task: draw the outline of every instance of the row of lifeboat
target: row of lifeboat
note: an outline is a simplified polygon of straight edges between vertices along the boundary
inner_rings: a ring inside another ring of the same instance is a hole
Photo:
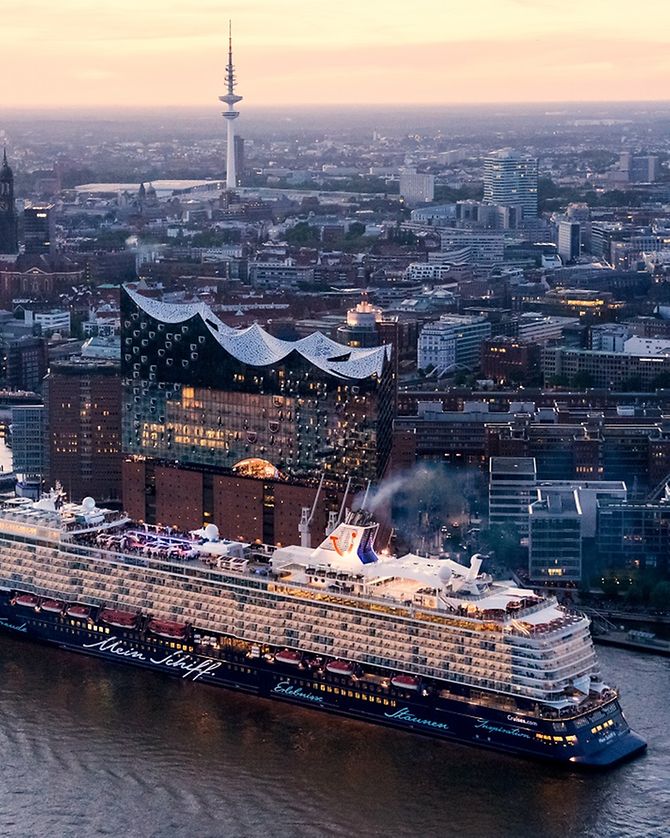
[[[325,670],[330,673],[336,675],[350,677],[355,676],[357,668],[354,663],[347,661],[335,659],[328,662],[325,666]],[[405,674],[397,674],[390,678],[390,684],[397,688],[407,690],[418,691],[420,687],[420,680],[413,676]],[[291,649],[284,649],[274,654],[274,660],[279,663],[298,666],[304,663],[303,655],[299,652]]]
[[[87,620],[91,615],[92,611],[90,607],[79,604],[67,604],[62,601],[47,598],[40,600],[38,596],[30,594],[18,594],[12,602],[17,606],[41,610],[48,613],[63,614],[73,618]],[[111,626],[123,629],[132,629],[137,627],[139,613],[112,609],[102,609],[99,614],[99,620]],[[183,640],[187,632],[187,626],[181,623],[151,619],[146,627],[153,633],[168,639]]]

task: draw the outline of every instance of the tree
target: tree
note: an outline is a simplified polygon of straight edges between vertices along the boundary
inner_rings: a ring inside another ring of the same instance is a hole
[[[617,578],[613,575],[608,575],[602,579],[601,584],[602,589],[606,597],[611,598],[617,597],[620,591],[620,586]]]
[[[661,389],[670,388],[670,372],[664,372],[655,377],[652,382],[652,389]]]
[[[651,604],[656,610],[666,611],[670,610],[670,581],[661,581],[654,587],[651,593]]]
[[[352,239],[359,238],[364,235],[366,229],[365,225],[360,222],[352,222],[349,227],[346,237],[348,239]]]
[[[493,525],[480,533],[480,544],[482,551],[494,553],[496,561],[500,564],[512,568],[516,566],[520,551],[520,537],[518,531],[514,525],[508,525],[504,527],[500,525]]]
[[[585,389],[594,385],[594,379],[592,374],[586,371],[579,371],[574,376],[572,382],[573,386],[578,389]]]
[[[286,236],[286,240],[290,245],[299,246],[315,245],[320,241],[318,228],[312,226],[305,222],[298,222],[294,227],[287,231]]]

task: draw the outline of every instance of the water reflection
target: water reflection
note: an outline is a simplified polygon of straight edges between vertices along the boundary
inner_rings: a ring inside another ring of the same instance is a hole
[[[606,775],[571,774],[556,768],[474,749],[447,745],[384,729],[111,665],[12,638],[0,637],[0,747],[5,758],[4,788],[0,789],[0,829],[4,835],[62,835],[241,836],[440,835],[479,836],[654,835],[660,807],[670,805],[670,739],[658,720],[667,718],[665,699],[669,661],[637,657],[612,650],[602,656],[611,680],[634,683],[625,690],[624,703],[635,726],[653,741],[649,756]]]

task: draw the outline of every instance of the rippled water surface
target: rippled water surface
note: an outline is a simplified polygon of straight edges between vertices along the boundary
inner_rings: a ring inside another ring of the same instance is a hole
[[[647,756],[604,775],[580,774],[493,753],[438,742],[196,684],[183,682],[0,636],[0,834],[8,836],[221,836],[227,838],[302,836],[456,836],[540,838],[571,836],[670,836],[670,660],[600,649],[603,668],[610,682],[622,686],[624,707],[632,724],[651,743]]]

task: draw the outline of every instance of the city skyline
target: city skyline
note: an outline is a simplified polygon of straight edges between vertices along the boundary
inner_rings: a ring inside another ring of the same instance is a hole
[[[225,70],[228,18],[234,19],[237,68],[245,80],[245,99],[256,106],[278,105],[289,98],[296,106],[318,104],[445,104],[497,102],[667,100],[670,60],[663,48],[662,33],[670,22],[670,8],[658,0],[647,6],[649,14],[636,19],[618,14],[624,3],[596,0],[590,4],[485,0],[475,8],[420,0],[410,10],[398,1],[361,7],[348,0],[329,10],[296,0],[274,5],[265,0],[222,6],[205,1],[185,8],[176,3],[148,0],[139,8],[124,1],[91,14],[83,0],[66,0],[56,8],[40,0],[29,5],[14,3],[2,11],[6,60],[22,68],[0,97],[2,107],[201,106],[217,101]],[[41,61],[26,61],[25,55],[37,51]],[[44,66],[50,67],[48,92],[44,84]]]

